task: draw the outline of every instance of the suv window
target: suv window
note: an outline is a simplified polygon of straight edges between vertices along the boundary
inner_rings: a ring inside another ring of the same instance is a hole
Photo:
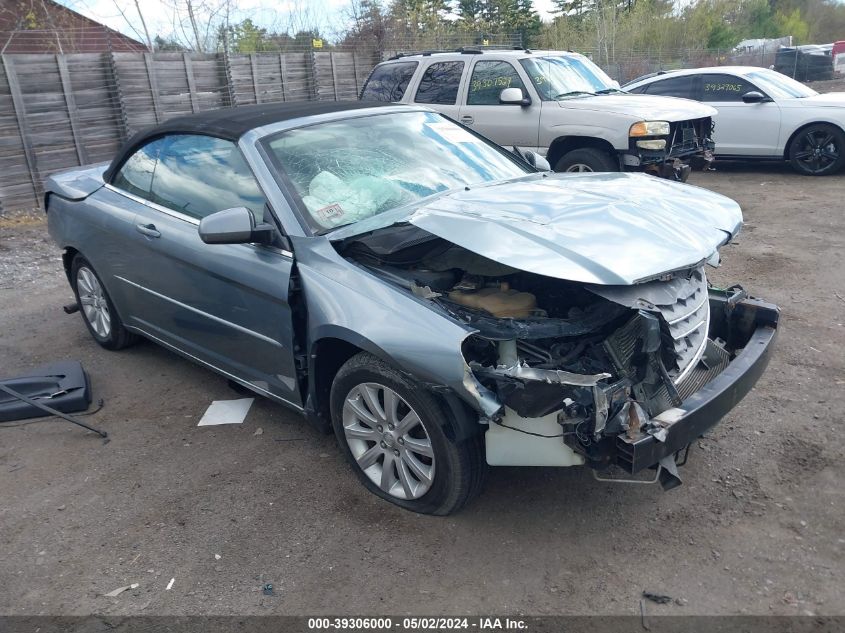
[[[684,76],[669,78],[654,82],[645,86],[643,92],[652,95],[681,97],[684,98],[692,98],[692,90],[694,77],[690,75]]]
[[[464,67],[464,61],[450,61],[431,64],[424,73],[414,99],[418,103],[424,103],[448,105],[456,104],[459,86]]]
[[[499,105],[499,97],[502,90],[506,88],[520,88],[525,95],[524,85],[515,68],[507,61],[478,61],[474,66],[467,97],[467,105]]]
[[[707,102],[742,102],[741,98],[745,93],[758,89],[752,84],[739,77],[725,74],[704,74],[702,77],[701,100]]]
[[[128,158],[112,180],[114,186],[128,192],[146,199],[150,199],[150,190],[153,176],[160,149],[163,143],[163,139],[157,139],[145,145],[139,149]]]
[[[401,101],[405,93],[409,83],[418,65],[416,61],[391,63],[376,66],[367,81],[362,91],[361,100],[389,102]]]
[[[236,145],[229,141],[208,136],[192,135],[173,135],[168,137],[160,152],[151,188],[153,202],[198,219],[218,211],[234,207],[247,207],[260,218],[264,215],[265,200],[253,175]]]

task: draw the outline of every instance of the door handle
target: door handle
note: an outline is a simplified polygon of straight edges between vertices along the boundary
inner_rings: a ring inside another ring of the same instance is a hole
[[[460,123],[467,125],[471,125],[474,123],[474,119],[472,116],[468,115],[462,115],[460,119]]]
[[[148,237],[153,238],[157,238],[161,237],[161,233],[156,229],[155,225],[150,223],[151,224],[140,224],[136,225],[136,230],[140,233]]]

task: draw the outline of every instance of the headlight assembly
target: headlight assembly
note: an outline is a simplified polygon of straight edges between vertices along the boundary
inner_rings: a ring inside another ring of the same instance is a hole
[[[665,136],[670,134],[670,126],[669,122],[663,121],[641,121],[632,125],[629,131],[629,136],[632,137],[657,136]]]

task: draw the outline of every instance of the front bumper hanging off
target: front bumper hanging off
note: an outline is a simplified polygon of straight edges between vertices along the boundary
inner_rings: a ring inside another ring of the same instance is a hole
[[[738,294],[729,295],[727,291],[710,291],[711,312],[710,339],[721,338],[728,348],[736,351],[735,356],[724,371],[677,406],[658,415],[652,419],[667,431],[658,435],[642,432],[621,434],[615,438],[615,464],[633,474],[650,467],[656,467],[662,459],[676,454],[717,424],[720,419],[733,409],[752,388],[764,371],[769,361],[777,334],[779,309],[774,305],[753,299],[737,299]]]

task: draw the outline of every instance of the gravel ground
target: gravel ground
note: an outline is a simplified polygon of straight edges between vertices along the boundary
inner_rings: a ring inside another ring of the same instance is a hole
[[[345,464],[332,437],[319,435],[294,413],[258,399],[242,427],[196,427],[210,400],[234,397],[224,379],[147,342],[114,354],[99,348],[88,335],[79,315],[65,316],[60,307],[73,299],[39,215],[0,219],[0,350],[3,373],[13,374],[44,362],[73,357],[83,362],[105,407],[87,420],[112,434],[108,444],[67,424],[48,421],[0,431],[0,614],[209,614],[430,613],[637,614],[642,590],[671,595],[677,602],[647,607],[654,614],[845,614],[843,418],[845,407],[845,217],[845,175],[818,179],[796,176],[783,166],[720,165],[718,171],[693,175],[694,183],[736,198],[745,209],[746,226],[735,244],[725,249],[716,283],[741,282],[755,294],[782,306],[783,320],[776,356],[756,388],[714,431],[693,445],[681,488],[665,493],[656,487],[596,483],[584,469],[494,468],[482,497],[456,516],[438,519],[404,512],[367,493]],[[132,582],[140,585],[112,599],[102,594]],[[261,585],[273,582],[276,596],[264,596]]]

